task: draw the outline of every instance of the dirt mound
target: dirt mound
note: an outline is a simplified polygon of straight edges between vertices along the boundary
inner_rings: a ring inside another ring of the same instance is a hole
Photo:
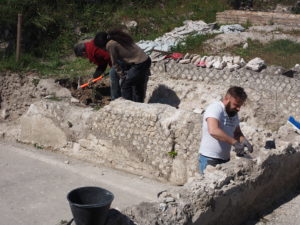
[[[105,78],[95,83],[83,88],[80,88],[79,85],[78,80],[72,79],[57,79],[56,82],[60,84],[62,86],[69,89],[73,97],[77,98],[81,103],[94,107],[102,107],[106,105],[111,101],[110,92],[110,82],[108,78]],[[84,79],[80,84],[86,83],[89,79]]]
[[[0,75],[0,107],[1,115],[0,120],[7,119],[12,120],[17,118],[23,114],[27,110],[31,103],[32,103],[43,96],[41,92],[37,89],[37,85],[39,80],[35,75],[37,74],[28,74],[30,73],[21,74],[9,72],[2,72]]]
[[[2,72],[0,75],[0,120],[14,120],[18,118],[27,111],[27,110],[32,103],[37,101],[50,95],[53,95],[59,98],[56,92],[51,85],[47,88],[43,85],[39,85],[42,80],[37,73],[24,73]],[[80,103],[96,108],[100,108],[106,105],[111,101],[110,92],[110,82],[109,78],[105,78],[85,88],[78,88],[78,81],[74,79],[66,78],[64,79],[58,79],[54,81],[58,84],[70,90],[71,94],[74,98],[78,99]],[[81,84],[85,83],[89,79],[82,79]]]

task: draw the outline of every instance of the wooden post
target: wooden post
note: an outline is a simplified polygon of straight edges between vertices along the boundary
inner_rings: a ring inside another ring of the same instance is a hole
[[[18,14],[18,18],[17,31],[17,36],[16,51],[16,61],[18,61],[20,57],[20,53],[21,37],[21,32],[22,18],[22,14]]]

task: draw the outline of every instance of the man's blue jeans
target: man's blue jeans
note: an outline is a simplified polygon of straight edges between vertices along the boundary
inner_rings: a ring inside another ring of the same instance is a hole
[[[199,161],[199,167],[200,173],[204,173],[205,168],[206,170],[207,165],[216,166],[218,164],[220,164],[228,162],[230,160],[226,160],[214,158],[208,157],[200,154],[198,159]]]
[[[121,91],[119,83],[119,77],[114,68],[115,67],[112,67],[109,73],[111,83],[110,87],[111,95],[111,100],[114,100],[120,97],[121,97]]]

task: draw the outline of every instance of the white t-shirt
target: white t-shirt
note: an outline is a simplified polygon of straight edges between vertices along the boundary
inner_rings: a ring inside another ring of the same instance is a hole
[[[234,136],[234,132],[236,128],[239,124],[239,118],[237,114],[233,117],[229,117],[226,112],[224,104],[220,101],[216,101],[208,106],[204,113],[203,120],[202,134],[202,138],[199,150],[200,153],[205,156],[215,158],[226,160],[230,160],[230,153],[231,145],[225,142],[220,141],[211,136],[208,131],[208,127],[206,119],[210,117],[218,120],[220,128],[228,135],[232,137]]]

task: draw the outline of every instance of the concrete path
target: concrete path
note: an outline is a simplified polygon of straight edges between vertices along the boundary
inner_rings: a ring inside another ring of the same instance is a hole
[[[0,211],[1,219],[0,224],[11,225],[52,225],[59,224],[61,220],[68,220],[72,218],[71,212],[66,197],[69,191],[75,188],[83,186],[98,186],[109,190],[116,196],[111,207],[119,209],[144,201],[152,201],[156,199],[157,193],[168,188],[168,184],[162,184],[145,178],[124,173],[106,168],[100,167],[68,157],[64,155],[22,145],[0,143]]]

